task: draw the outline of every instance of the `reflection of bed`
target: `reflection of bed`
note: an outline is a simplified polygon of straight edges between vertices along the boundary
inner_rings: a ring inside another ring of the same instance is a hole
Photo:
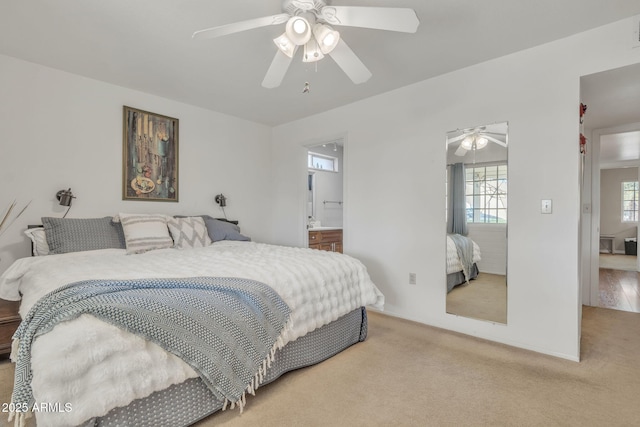
[[[463,262],[459,255],[459,251],[454,241],[449,234],[447,236],[447,292],[449,292],[456,286],[467,282],[467,280],[463,272]],[[479,273],[476,263],[481,260],[481,256],[480,249],[476,242],[471,241],[473,249],[472,263],[469,269],[469,280],[476,278]]]
[[[356,260],[345,255],[308,249],[282,247],[249,242],[221,241],[202,248],[152,250],[141,254],[127,254],[125,249],[105,249],[28,258],[16,261],[0,279],[0,296],[7,299],[23,298],[20,311],[23,318],[36,301],[49,292],[67,283],[91,279],[181,278],[198,276],[217,277],[241,277],[265,283],[275,290],[291,309],[292,328],[283,331],[279,337],[285,345],[275,353],[275,359],[263,382],[270,382],[286,371],[320,362],[366,337],[366,304],[381,307],[384,298],[371,282],[364,266]],[[31,358],[33,373],[32,388],[36,401],[72,403],[73,411],[36,413],[38,426],[57,425],[146,425],[188,425],[220,409],[224,402],[216,399],[189,365],[152,343],[84,313],[75,319],[60,324],[34,341]]]

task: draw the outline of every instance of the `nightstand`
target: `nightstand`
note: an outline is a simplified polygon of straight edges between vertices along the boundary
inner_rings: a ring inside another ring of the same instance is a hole
[[[12,337],[15,331],[18,327],[21,321],[21,318],[18,312],[20,301],[9,301],[0,299],[0,358],[9,355],[11,351]]]

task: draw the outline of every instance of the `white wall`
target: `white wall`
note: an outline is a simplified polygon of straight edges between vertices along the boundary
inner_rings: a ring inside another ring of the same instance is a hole
[[[506,274],[507,252],[507,226],[504,224],[468,224],[468,237],[475,241],[479,246],[481,254],[481,260],[477,264],[479,271],[487,273],[502,275]]]
[[[630,20],[624,20],[598,29],[441,76],[353,104],[275,128],[273,132],[273,156],[282,160],[274,175],[274,239],[284,244],[301,245],[305,203],[304,180],[304,146],[308,140],[347,133],[346,164],[345,252],[361,259],[386,297],[386,311],[405,318],[578,361],[581,307],[579,276],[580,167],[578,113],[580,76],[640,61],[640,49],[631,50]],[[444,224],[445,158],[444,137],[447,131],[500,121],[509,121],[509,173],[508,326],[504,326],[448,315],[445,311],[445,230]],[[540,199],[553,199],[553,215],[540,214]],[[418,286],[407,285],[409,272],[417,272]]]
[[[269,127],[139,92],[115,86],[0,55],[0,211],[14,198],[23,203],[33,200],[25,214],[0,238],[0,272],[7,268],[13,260],[29,254],[29,242],[21,233],[27,224],[39,223],[42,216],[63,216],[65,209],[57,204],[55,194],[59,189],[71,187],[76,196],[68,217],[84,217],[112,215],[120,212],[150,212],[223,215],[213,198],[215,194],[223,193],[228,197],[227,216],[241,221],[242,231],[259,241],[269,239],[270,216],[264,206],[269,204],[271,156],[269,145],[272,131]],[[123,104],[179,119],[179,203],[122,201],[122,128]]]

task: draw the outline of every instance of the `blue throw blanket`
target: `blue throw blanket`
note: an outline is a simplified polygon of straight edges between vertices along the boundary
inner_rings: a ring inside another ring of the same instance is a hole
[[[473,241],[467,237],[463,236],[459,234],[450,234],[450,236],[454,243],[455,243],[456,249],[462,265],[462,269],[466,282],[468,283],[470,279],[470,275],[473,270]]]
[[[216,397],[242,409],[245,402],[245,392],[253,393],[259,384],[278,347],[278,338],[289,320],[290,308],[268,285],[247,279],[199,277],[184,279],[99,280],[82,281],[62,287],[42,298],[34,305],[14,335],[19,342],[12,401],[21,413],[33,403],[33,397],[30,384],[32,377],[30,361],[32,341],[37,337],[49,331],[58,323],[76,318],[82,314],[89,314],[152,341],[181,358],[195,370]]]

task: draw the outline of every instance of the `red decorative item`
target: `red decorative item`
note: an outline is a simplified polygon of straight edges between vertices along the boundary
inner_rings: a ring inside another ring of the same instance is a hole
[[[580,148],[580,153],[585,154],[586,152],[586,146],[587,140],[583,133],[583,124],[584,116],[586,112],[588,106],[582,103],[581,102],[579,111],[580,117],[579,121],[580,123],[580,140],[579,144]]]
[[[580,136],[580,152],[584,154],[585,152],[586,154],[586,146],[587,140],[585,136],[581,133]]]

